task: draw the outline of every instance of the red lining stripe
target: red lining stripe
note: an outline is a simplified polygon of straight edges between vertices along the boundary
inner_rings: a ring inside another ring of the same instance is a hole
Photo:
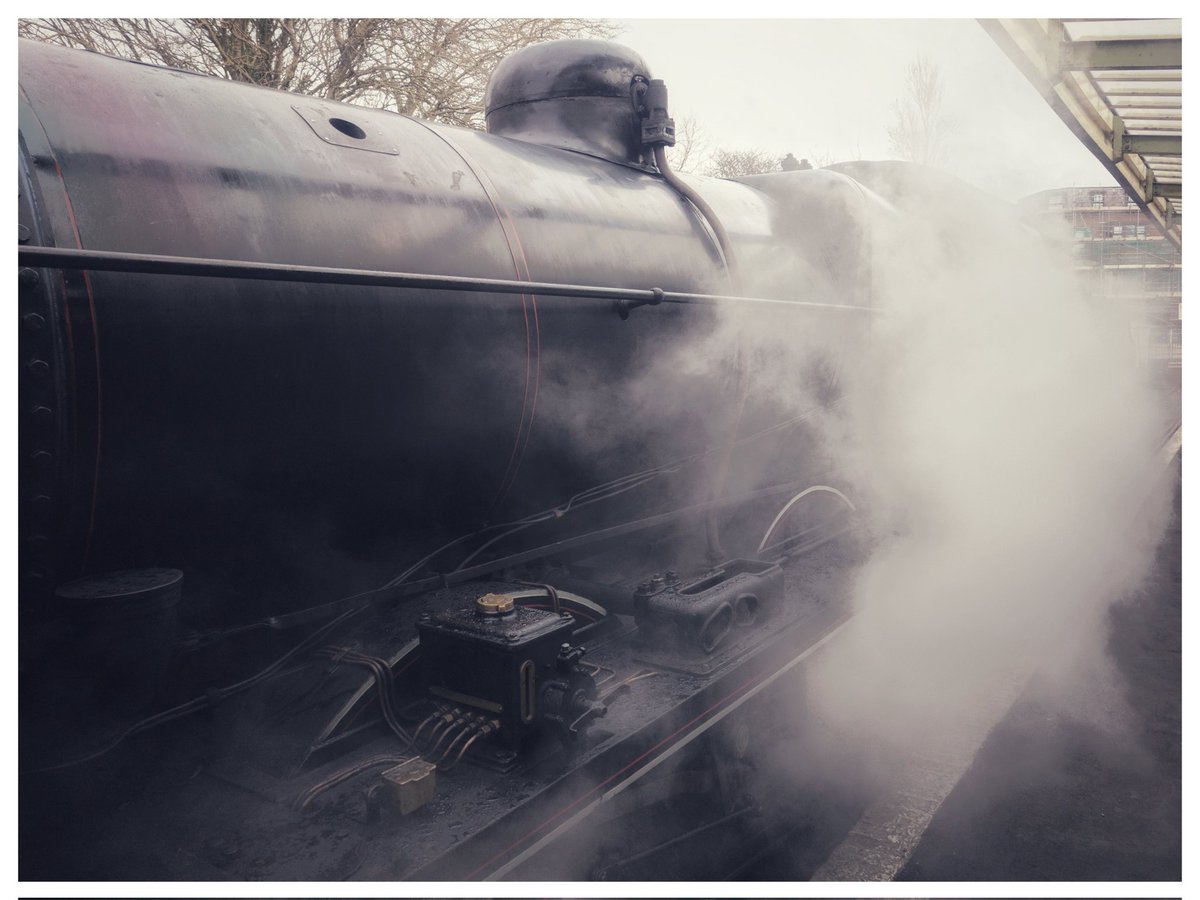
[[[92,339],[95,362],[96,406],[96,432],[95,461],[90,509],[82,563],[82,568],[86,569],[89,559],[95,524],[102,443],[102,395],[99,338],[94,294],[88,271],[81,271],[87,299],[92,328]],[[77,218],[57,157],[51,156],[63,193],[69,220],[77,248],[83,249]],[[69,308],[66,312],[69,345],[73,368],[75,363],[73,338],[70,327]],[[64,300],[66,294],[64,273]]]
[[[506,496],[516,479],[524,453],[530,439],[535,416],[540,382],[540,324],[537,306],[536,295],[529,295],[533,313],[535,344],[533,358],[537,363],[534,374],[533,398],[529,408],[529,416],[526,424],[523,407],[521,425],[518,430],[514,450],[509,463],[509,470],[492,505],[493,509]],[[501,205],[498,212],[503,211],[502,229],[506,220],[508,228],[504,229],[506,237],[510,242],[510,253],[513,253],[512,244],[515,243],[514,263],[518,253],[520,258],[518,276],[526,280],[531,280],[527,261],[519,234],[508,210]],[[498,202],[488,199],[496,210]],[[529,359],[528,334],[527,328],[527,360]],[[526,380],[526,394],[528,394],[528,370]],[[522,295],[522,303],[527,295]]]
[[[489,512],[495,509],[508,493],[516,479],[532,429],[540,380],[540,324],[537,311],[536,295],[522,293],[521,297],[526,331],[526,373],[521,412],[512,450],[497,492],[490,505]],[[447,136],[421,120],[405,116],[410,121],[423,127],[444,143],[458,156],[471,172],[480,186],[499,223],[518,279],[531,280],[526,257],[513,221],[507,210],[497,201],[495,187],[485,171],[477,170],[463,150]],[[534,334],[530,335],[527,299],[532,306]],[[534,373],[534,387],[532,403],[529,396],[530,368]]]

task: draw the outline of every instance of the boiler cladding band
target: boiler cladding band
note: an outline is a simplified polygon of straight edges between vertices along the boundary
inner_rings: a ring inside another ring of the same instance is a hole
[[[756,303],[820,310],[875,313],[872,307],[804,301],[666,291],[658,289],[630,289],[585,285],[419,274],[309,266],[49,247],[19,247],[18,265],[32,268],[57,268],[81,270],[298,282],[439,290],[563,296],[653,304],[659,301],[683,304]]]

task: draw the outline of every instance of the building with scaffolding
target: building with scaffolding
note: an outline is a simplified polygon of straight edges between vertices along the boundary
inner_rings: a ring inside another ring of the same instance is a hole
[[[1070,241],[1080,269],[1096,298],[1125,302],[1136,317],[1135,337],[1148,364],[1163,364],[1177,371],[1181,361],[1181,263],[1183,196],[1182,125],[1182,23],[1180,19],[981,19],[981,24],[1066,125],[1111,173],[1118,187],[1056,189],[1032,195],[1020,204],[1029,222],[1043,232]]]
[[[1130,312],[1134,327],[1134,339],[1148,364],[1178,368],[1182,359],[1181,341],[1182,265],[1180,248],[1163,234],[1156,221],[1121,187],[1071,187],[1040,192],[1023,199],[1018,206],[1027,222],[1045,235],[1068,244],[1090,296],[1121,304]]]

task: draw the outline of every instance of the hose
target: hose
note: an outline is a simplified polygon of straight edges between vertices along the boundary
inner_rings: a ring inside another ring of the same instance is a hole
[[[516,583],[526,586],[538,588],[545,590],[551,602],[554,614],[561,614],[562,608],[558,591],[551,584],[517,580]]]
[[[462,741],[474,732],[477,732],[480,726],[476,723],[470,723],[463,728],[453,741],[451,741],[436,762],[439,766]]]
[[[454,760],[441,771],[448,772],[454,768],[462,759],[466,753],[474,743],[494,730],[493,726],[489,724],[482,729],[477,731],[463,746]]]
[[[793,496],[780,510],[771,523],[757,548],[756,553],[761,553],[767,546],[775,530],[782,519],[799,500],[815,492],[828,492],[840,498],[852,512],[857,510],[852,501],[837,489],[826,485],[814,485]]]
[[[419,724],[414,733],[413,740],[415,744],[419,737],[422,730],[429,724],[438,718],[442,714],[442,710],[436,710],[423,720]]]
[[[441,715],[440,720],[431,730],[427,740],[429,743],[431,753],[444,735],[445,731],[453,727],[457,720],[453,712],[447,711]]]
[[[383,755],[370,758],[339,771],[331,775],[307,789],[294,799],[292,806],[299,811],[304,811],[317,797],[341,783],[372,768],[384,765],[399,765],[412,757],[389,755]]]
[[[500,724],[498,720],[493,719],[489,721],[480,728],[477,724],[475,727],[475,732],[466,743],[462,746],[454,760],[441,771],[448,772],[454,768],[463,758],[472,745],[477,741],[499,730]]]
[[[63,763],[27,770],[20,774],[38,774],[62,770],[86,763],[106,755],[132,735],[183,717],[207,708],[259,684],[272,676],[288,662],[320,641],[339,625],[354,615],[365,610],[365,606],[345,612],[320,628],[269,666],[249,678],[223,688],[212,689],[192,700],[144,719],[131,726],[102,748],[87,755]]]
[[[386,661],[376,657],[372,657],[349,649],[336,647],[328,647],[321,650],[322,655],[331,657],[336,662],[346,662],[368,668],[375,676],[382,715],[387,725],[407,746],[411,746],[415,739],[401,726],[395,712],[392,690],[392,673],[390,667]]]

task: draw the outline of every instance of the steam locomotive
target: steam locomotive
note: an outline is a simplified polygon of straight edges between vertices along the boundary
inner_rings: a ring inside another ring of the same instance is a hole
[[[850,503],[811,424],[837,406],[837,367],[870,328],[870,230],[889,205],[848,175],[819,169],[723,180],[673,176],[662,152],[673,134],[662,87],[635,52],[608,42],[570,41],[531,46],[500,64],[487,90],[487,134],[45,44],[20,44],[20,573],[22,878],[330,878],[634,877],[640,863],[673,871],[645,848],[675,840],[638,834],[638,853],[593,840],[665,809],[714,835],[759,813],[742,788],[762,728],[743,719],[752,699],[763,702],[845,618],[836,578]]]

